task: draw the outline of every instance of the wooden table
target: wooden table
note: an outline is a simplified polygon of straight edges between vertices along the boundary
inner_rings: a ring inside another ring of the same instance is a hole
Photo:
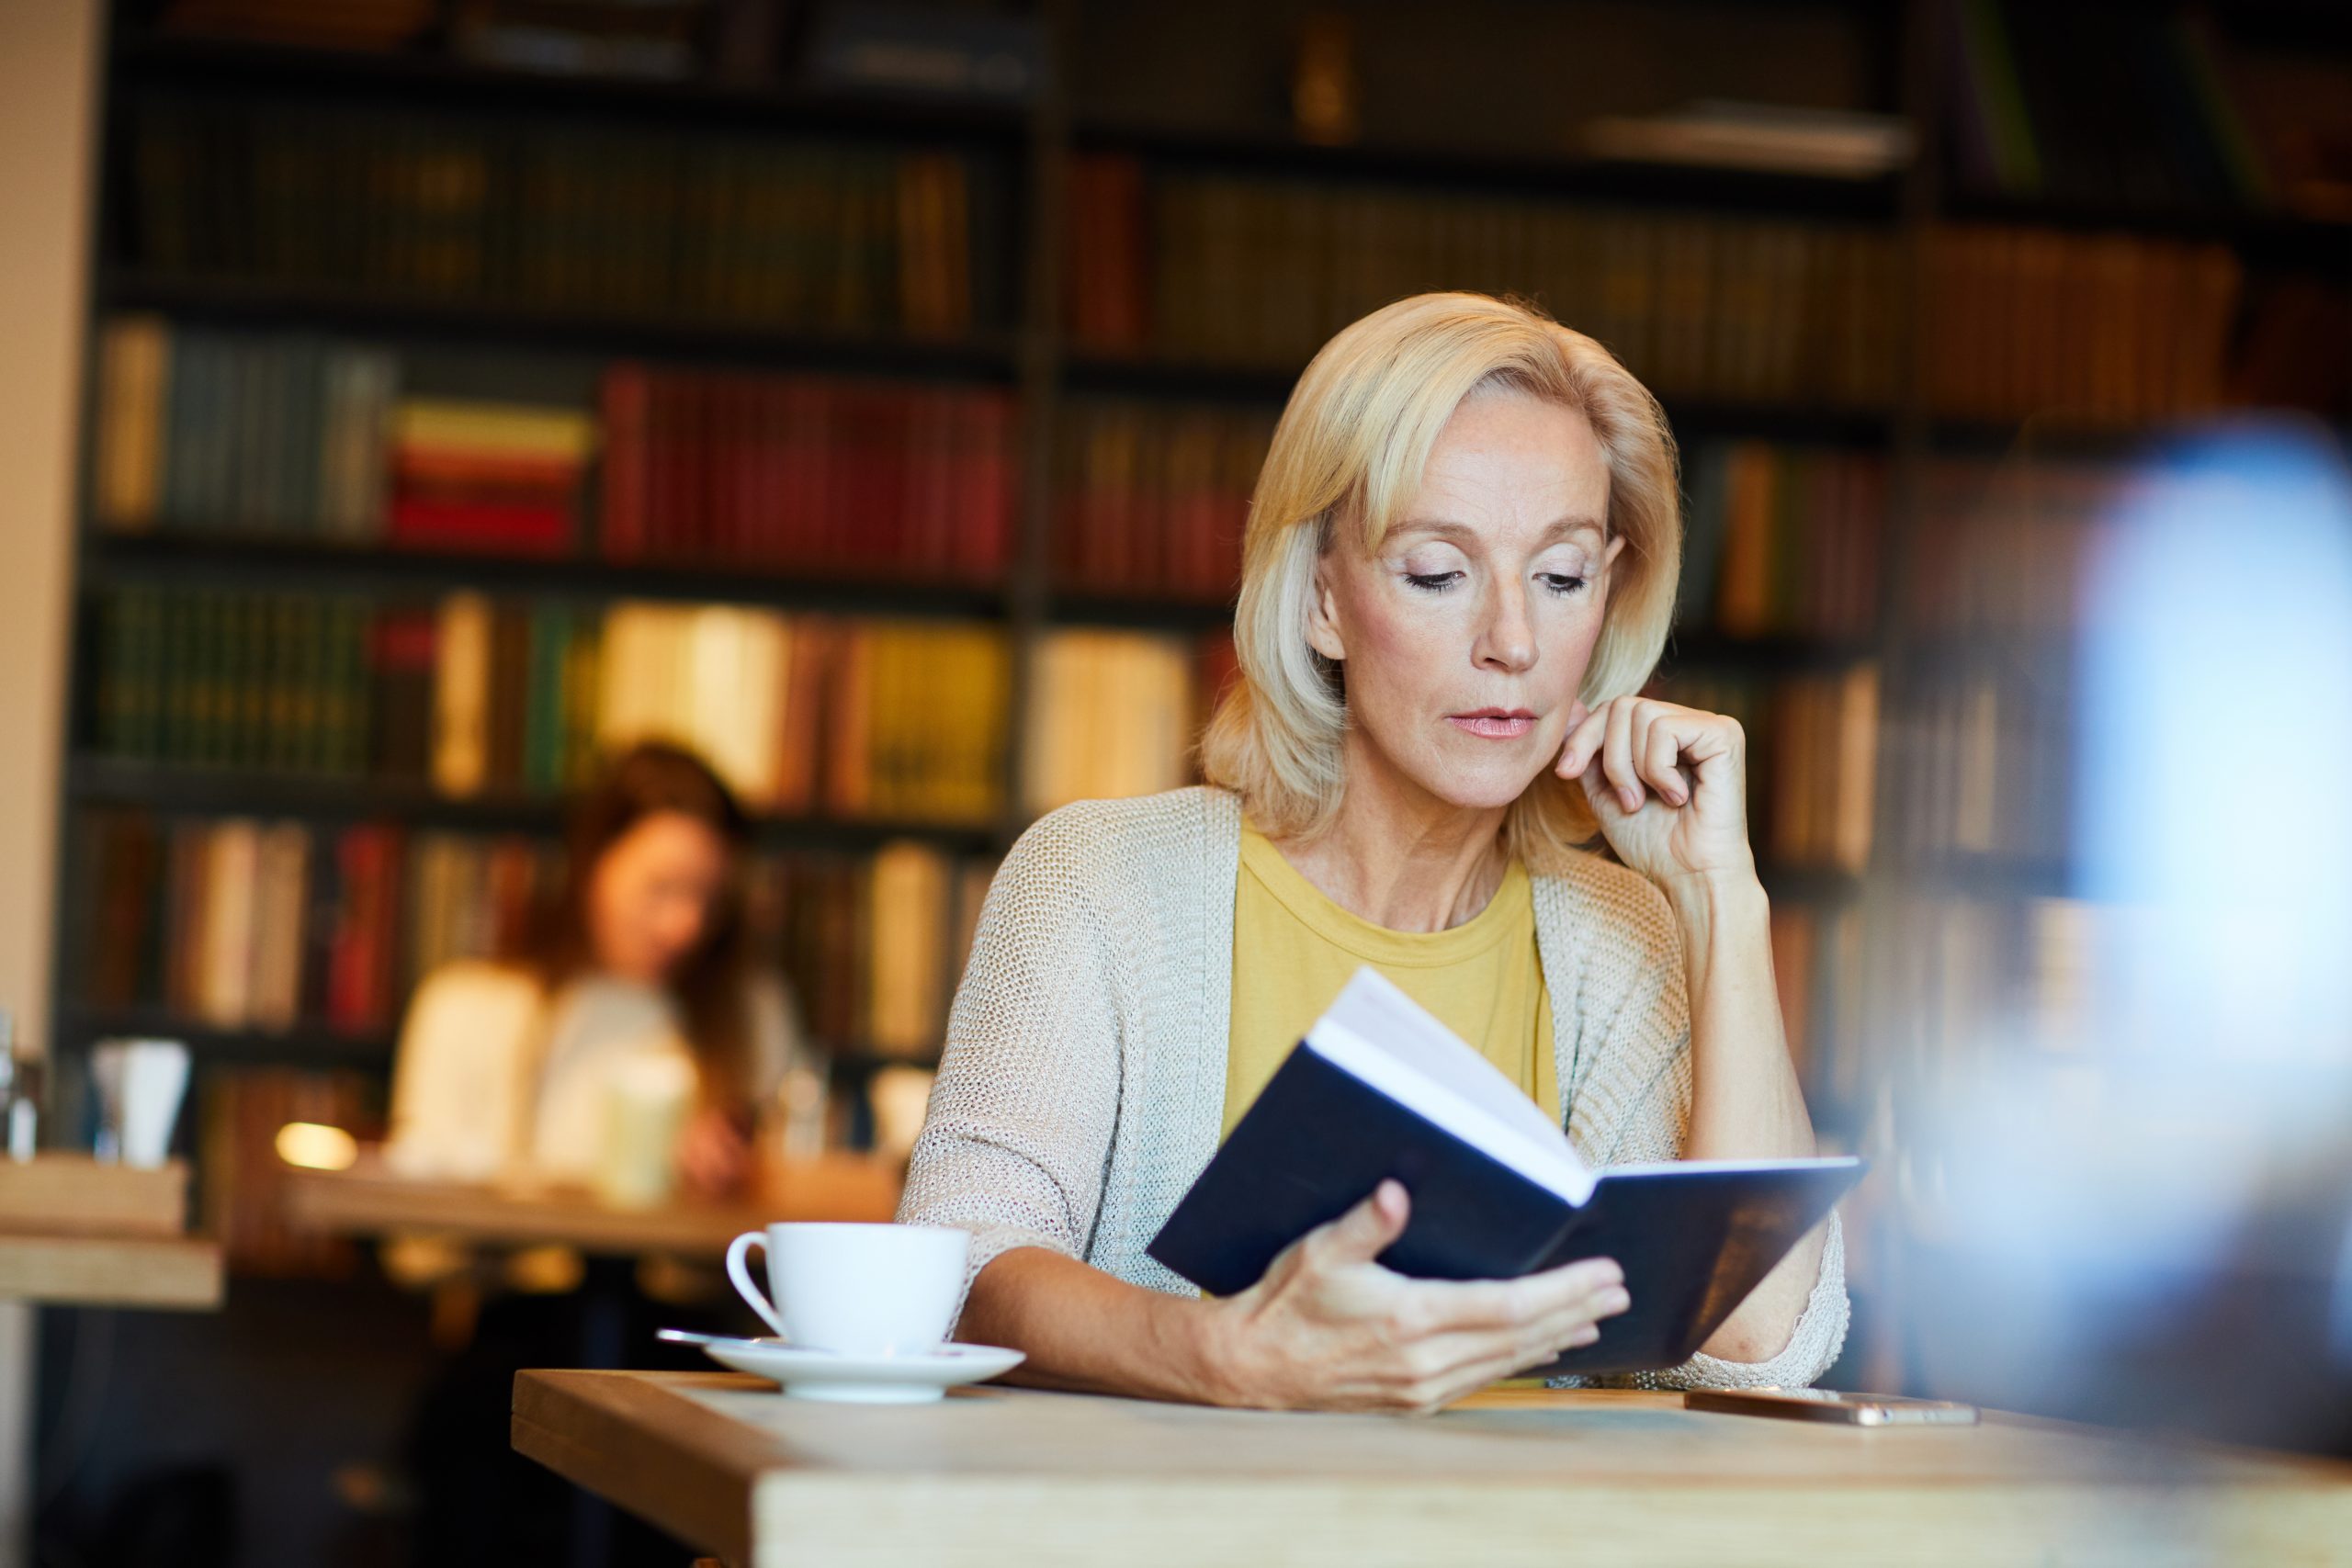
[[[289,1169],[285,1177],[285,1203],[291,1221],[313,1228],[346,1235],[424,1234],[480,1245],[567,1245],[591,1254],[628,1257],[655,1250],[695,1258],[719,1257],[735,1235],[780,1220],[888,1221],[899,1199],[899,1177],[895,1166],[862,1156],[838,1156],[786,1167],[764,1200],[726,1205],[680,1201],[648,1210],[612,1209],[582,1190],[419,1179],[394,1173],[372,1152],[345,1171]]]
[[[179,1161],[151,1168],[97,1163],[85,1155],[45,1153],[26,1163],[0,1159],[0,1300],[80,1306],[189,1310],[217,1309],[223,1298],[223,1258],[218,1242],[185,1234],[187,1172]]]
[[[996,1387],[959,1391],[935,1406],[856,1406],[786,1400],[762,1380],[725,1373],[524,1371],[516,1384],[512,1438],[518,1450],[741,1568],[900,1564],[1312,1565],[1636,1563],[2199,1563],[2343,1562],[2352,1553],[2352,1467],[2200,1446],[2166,1445],[2067,1425],[1996,1416],[1979,1427],[1872,1430],[1683,1411],[1675,1394],[1498,1390],[1427,1419],[1235,1412]]]

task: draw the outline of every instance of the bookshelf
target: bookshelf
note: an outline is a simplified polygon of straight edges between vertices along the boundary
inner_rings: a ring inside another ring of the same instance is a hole
[[[1756,819],[1819,1120],[1847,1147],[1865,1136],[1863,1024],[1827,1004],[1870,969],[1863,940],[1901,888],[2012,903],[2064,892],[2064,845],[1914,834],[1956,730],[1939,705],[1973,676],[2030,676],[2059,628],[1930,612],[1956,578],[1947,495],[2000,473],[2020,439],[2083,462],[2122,456],[2157,421],[2265,395],[2232,358],[2286,278],[2341,275],[2352,224],[2202,197],[2171,203],[1970,182],[1950,141],[1973,85],[1939,50],[1946,22],[1982,2],[1850,7],[1866,107],[1904,118],[1922,144],[1903,173],[1860,179],[1625,165],[1568,155],[1382,142],[1317,147],[1260,130],[1145,123],[1070,89],[1104,17],[1063,2],[1032,11],[1054,62],[1018,106],[797,85],[563,77],[471,65],[425,44],[377,54],[171,35],[126,6],[106,55],[107,136],[93,299],[66,814],[288,824],[320,840],[369,824],[481,841],[550,838],[556,792],[495,778],[457,791],[361,759],[311,772],[188,761],[100,744],[111,685],[107,608],[129,594],[336,600],[430,618],[469,595],[604,630],[624,611],[723,606],[768,640],[823,626],[975,627],[1001,640],[1005,663],[993,784],[962,813],[860,810],[821,779],[758,809],[762,856],[853,868],[909,845],[966,869],[1001,852],[1040,804],[1038,727],[1078,637],[1124,633],[1142,680],[1214,690],[1246,473],[1306,353],[1340,322],[1401,291],[1444,285],[1523,290],[1618,348],[1659,391],[1686,450],[1700,570],[1663,667],[1664,690],[1765,712]],[[404,493],[480,518],[510,502],[514,451],[377,453],[378,512],[340,537],[266,429],[245,455],[258,474],[189,493],[272,498],[266,530],[235,500],[201,521],[160,502],[133,523],[114,505],[124,483],[170,497],[174,479],[110,468],[124,393],[108,373],[110,334],[135,319],[240,366],[329,350],[398,367],[401,399],[560,412],[592,427],[594,457],[532,480],[529,550],[466,548],[401,535]],[[707,522],[771,513],[809,476],[779,411],[813,397],[844,406],[999,411],[987,479],[958,469],[940,494],[1003,486],[1001,536],[978,558],[943,568],[921,503],[898,496],[876,530],[872,464],[842,481],[840,554]],[[383,1066],[388,1025],[333,1031],[308,1015],[268,1032],[200,1022],[136,997],[93,1004],[63,953],[53,1037],[63,1054],[126,1030],[187,1034],[205,1061]],[[663,427],[712,447],[624,484],[614,469],[630,375],[684,390]],[[1806,531],[1823,511],[1806,476],[1867,469],[1880,490],[1834,552]],[[2193,299],[2206,347],[2156,367],[2113,352]],[[2030,308],[2055,331],[2070,288],[2090,304],[2073,350],[2039,358],[1993,331]],[[1702,488],[1728,468],[1788,515],[1733,557],[1732,503]],[[616,548],[628,483],[685,520],[683,535]],[[924,1053],[836,1036],[843,1079]],[[58,883],[59,930],[87,930],[91,890],[70,855]],[[175,179],[252,220],[225,232],[170,199]],[[1870,570],[1829,586],[1806,579],[1806,562],[1864,552]],[[2292,6],[2259,8],[2250,36],[2302,35]],[[537,244],[538,228],[566,236],[589,262]]]

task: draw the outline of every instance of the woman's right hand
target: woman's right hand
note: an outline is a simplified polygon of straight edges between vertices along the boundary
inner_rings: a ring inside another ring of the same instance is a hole
[[[1279,1256],[1257,1285],[1211,1304],[1220,1315],[1216,1354],[1226,1402],[1262,1407],[1431,1412],[1487,1384],[1597,1339],[1599,1320],[1625,1310],[1630,1302],[1618,1264],[1607,1258],[1588,1259],[1508,1281],[1417,1280],[1374,1261],[1406,1228],[1410,1201],[1401,1184],[1388,1179],[1349,1213],[1301,1237]]]

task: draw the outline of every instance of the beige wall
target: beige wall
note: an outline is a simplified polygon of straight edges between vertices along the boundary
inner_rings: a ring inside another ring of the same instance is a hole
[[[92,180],[98,0],[0,0],[0,998],[35,1042],[45,1043],[59,765],[72,542],[73,459]],[[27,1423],[29,1414],[29,1320],[26,1308],[0,1305],[0,1566],[23,1561],[27,1553]]]

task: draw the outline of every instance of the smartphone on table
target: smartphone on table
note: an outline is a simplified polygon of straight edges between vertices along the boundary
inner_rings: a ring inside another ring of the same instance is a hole
[[[1690,1390],[1685,1395],[1685,1408],[1719,1413],[1763,1416],[1871,1427],[1915,1425],[1976,1425],[1980,1415],[1975,1406],[1960,1403],[1809,1388],[1747,1390]]]

